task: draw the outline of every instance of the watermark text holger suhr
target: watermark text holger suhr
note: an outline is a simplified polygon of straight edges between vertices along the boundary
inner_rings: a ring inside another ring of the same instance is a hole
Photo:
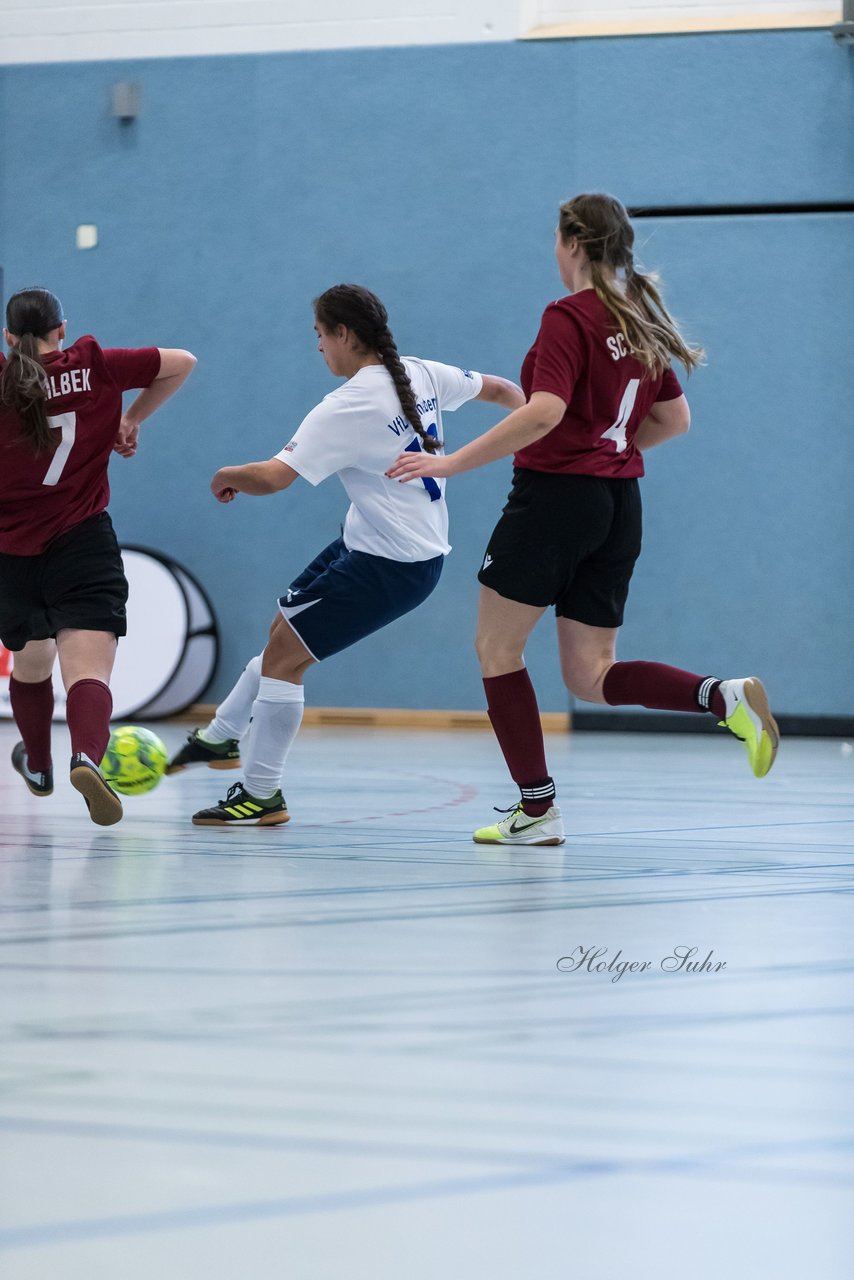
[[[703,973],[719,973],[726,969],[726,961],[715,960],[713,950],[709,950],[703,959],[698,958],[698,948],[684,945],[674,947],[669,955],[656,962],[648,960],[630,960],[621,959],[623,953],[620,949],[609,960],[607,947],[586,947],[579,945],[568,955],[561,957],[557,962],[557,968],[562,972],[580,972],[609,974],[613,983],[617,982],[627,973],[647,973],[655,967],[666,973],[698,974]]]

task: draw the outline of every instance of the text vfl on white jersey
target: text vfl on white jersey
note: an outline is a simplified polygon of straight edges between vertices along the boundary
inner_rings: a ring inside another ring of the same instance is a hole
[[[418,480],[405,483],[387,479],[384,473],[402,450],[421,450],[417,435],[405,419],[390,375],[383,365],[369,365],[331,393],[306,416],[291,441],[276,456],[314,485],[337,473],[351,502],[343,528],[346,548],[409,563],[449,553],[447,508],[444,499],[445,480]],[[453,411],[479,394],[483,383],[479,373],[413,357],[402,358],[416,397],[423,430],[444,441],[443,412]]]

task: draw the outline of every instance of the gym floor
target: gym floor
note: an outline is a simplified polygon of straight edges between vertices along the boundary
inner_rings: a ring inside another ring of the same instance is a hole
[[[854,752],[838,740],[785,739],[775,771],[758,782],[731,737],[576,733],[547,739],[569,837],[564,847],[521,850],[473,845],[469,832],[515,798],[490,733],[304,729],[285,780],[292,821],[282,828],[209,830],[190,826],[192,812],[220,798],[239,774],[189,770],[127,804],[121,826],[95,829],[61,769],[53,798],[32,798],[7,762],[17,734],[0,724],[2,931],[0,938],[0,1273],[4,1280],[216,1280],[286,1276],[291,1280],[567,1280],[723,1280],[849,1280],[854,1252],[854,1035],[853,1026]],[[186,728],[152,725],[173,749]],[[67,732],[57,727],[57,759],[65,761]]]

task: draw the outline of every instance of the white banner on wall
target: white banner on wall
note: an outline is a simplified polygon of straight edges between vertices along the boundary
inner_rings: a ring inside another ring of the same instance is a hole
[[[128,634],[119,643],[111,684],[114,722],[132,716],[142,719],[162,718],[179,713],[198,699],[212,678],[218,655],[218,635],[211,605],[199,584],[184,568],[157,552],[138,547],[122,547],[122,555],[129,586],[127,610]],[[13,656],[0,645],[0,718],[11,718],[9,683]],[[56,702],[55,719],[65,719],[65,697],[61,682],[55,672],[54,687]]]

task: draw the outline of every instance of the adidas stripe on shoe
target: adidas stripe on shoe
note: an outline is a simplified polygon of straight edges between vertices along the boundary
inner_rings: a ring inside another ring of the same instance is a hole
[[[229,790],[225,799],[217,805],[197,812],[192,819],[192,823],[197,826],[218,827],[237,825],[255,825],[259,826],[278,825],[289,821],[289,815],[281,791],[276,791],[272,797],[263,799],[252,796],[241,783],[236,783]]]

